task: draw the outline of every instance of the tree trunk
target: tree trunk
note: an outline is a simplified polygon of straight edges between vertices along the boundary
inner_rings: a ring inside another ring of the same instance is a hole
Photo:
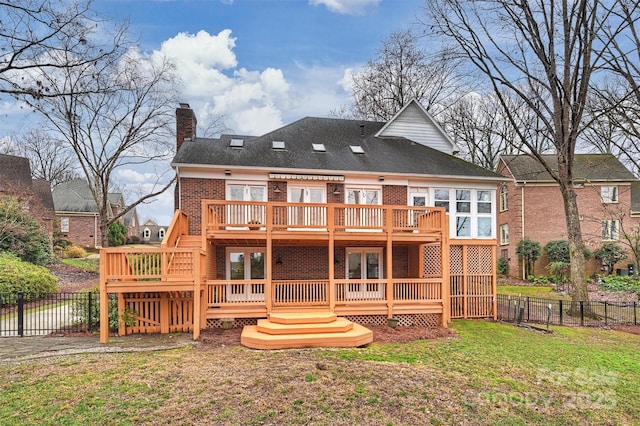
[[[105,248],[109,247],[109,241],[108,236],[109,226],[108,221],[104,218],[101,217],[100,223],[101,239],[101,245],[104,249]]]

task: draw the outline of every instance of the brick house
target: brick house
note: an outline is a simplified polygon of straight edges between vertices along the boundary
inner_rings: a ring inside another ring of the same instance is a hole
[[[57,229],[62,237],[77,245],[90,249],[99,248],[101,244],[100,219],[97,206],[86,180],[77,178],[57,185],[53,191]],[[126,207],[122,193],[108,193],[108,216],[113,217],[119,214]],[[128,237],[137,236],[139,227],[137,215],[134,208],[127,214],[122,216],[120,220],[128,228]]]
[[[558,185],[534,158],[524,155],[505,155],[500,158],[496,171],[507,178],[498,190],[498,250],[501,257],[508,259],[510,275],[523,278],[523,265],[516,252],[517,245],[525,236],[543,246],[551,240],[564,240],[568,238],[562,197]],[[594,252],[606,241],[619,241],[621,231],[640,224],[639,204],[640,188],[634,175],[615,157],[609,154],[576,154],[574,166],[574,186],[577,196],[583,239],[587,248]],[[535,264],[535,275],[550,275],[545,268],[548,262],[543,252]],[[591,275],[601,270],[594,258],[587,262],[586,274]],[[551,164],[557,164],[554,155],[546,155],[544,160]]]
[[[0,154],[0,197],[5,196],[11,196],[16,198],[33,217],[43,224],[51,235],[54,230],[54,207],[50,185],[48,181],[41,179],[32,179],[30,165],[28,158],[4,154]]]
[[[371,335],[364,325],[385,323],[389,317],[398,319],[401,325],[446,325],[452,317],[494,317],[496,241],[496,188],[504,177],[453,156],[458,147],[415,100],[404,107],[388,123],[307,117],[258,137],[227,135],[214,139],[196,137],[196,117],[187,103],[177,108],[177,153],[171,164],[178,174],[175,194],[176,212],[160,251],[103,250],[104,272],[101,278],[101,297],[118,292],[122,306],[139,307],[152,291],[161,296],[154,301],[158,308],[144,308],[144,312],[159,312],[158,316],[139,318],[135,327],[121,327],[120,332],[192,330],[196,338],[202,328],[224,326],[225,322],[245,326],[242,340],[244,345],[260,348],[330,345],[356,346],[370,341]],[[167,259],[159,271],[143,268],[153,259]],[[178,302],[171,297],[177,290],[188,296]],[[185,310],[194,314],[178,325],[174,317],[184,318]],[[140,281],[151,275],[159,282]],[[109,336],[101,330],[102,342]]]

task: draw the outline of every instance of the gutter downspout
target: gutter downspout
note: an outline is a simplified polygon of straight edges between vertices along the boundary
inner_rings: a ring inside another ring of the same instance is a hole
[[[176,188],[178,195],[178,204],[177,209],[181,210],[181,192],[180,181],[179,166],[176,165],[176,173],[177,177],[176,182],[177,188]]]

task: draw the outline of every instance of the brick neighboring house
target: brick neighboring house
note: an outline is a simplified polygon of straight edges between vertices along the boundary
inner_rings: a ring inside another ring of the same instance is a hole
[[[452,156],[457,147],[418,102],[410,102],[387,123],[307,117],[260,136],[223,135],[216,139],[196,137],[196,117],[187,103],[177,108],[177,154],[171,163],[177,174],[175,214],[161,248],[135,251],[115,248],[102,250],[101,300],[106,302],[107,293],[118,293],[122,299],[119,306],[144,311],[134,327],[122,327],[120,332],[192,330],[196,338],[202,328],[223,326],[225,321],[245,326],[242,341],[247,346],[263,348],[317,345],[359,346],[372,337],[362,324],[386,324],[388,318],[397,318],[401,325],[447,325],[451,317],[491,317],[495,315],[496,188],[505,177]],[[304,323],[323,323],[320,336]],[[144,267],[160,259],[164,260],[160,267]],[[108,339],[107,329],[102,328],[101,341]]]
[[[506,177],[505,183],[499,187],[498,240],[500,256],[508,259],[510,275],[524,279],[523,265],[516,252],[517,245],[525,236],[543,246],[551,240],[564,240],[568,238],[562,197],[558,185],[534,158],[524,155],[506,155],[501,157],[496,170]],[[615,157],[609,154],[576,154],[574,166],[574,183],[580,215],[582,235],[587,248],[594,252],[606,241],[619,241],[619,232],[640,223],[640,186],[634,175]],[[545,268],[548,262],[543,252],[535,264],[535,275],[550,275]],[[586,273],[590,275],[602,271],[594,258],[586,264]],[[545,160],[550,164],[557,164],[554,155],[546,155]],[[615,267],[626,267],[629,262],[625,262]]]
[[[60,231],[61,236],[75,244],[90,249],[101,247],[100,219],[97,206],[87,183],[84,179],[77,178],[57,185],[53,191],[53,198],[57,223],[57,231]],[[124,208],[124,199],[122,193],[108,193],[108,216],[113,217],[119,214]],[[138,235],[138,222],[137,215],[134,211],[129,214],[122,216],[120,220],[127,226],[129,237]]]
[[[0,154],[0,197],[7,196],[13,196],[23,205],[24,209],[29,211],[32,216],[43,224],[46,229],[52,234],[54,230],[54,217],[55,217],[53,200],[49,181],[41,179],[32,179],[29,159],[12,155]]]

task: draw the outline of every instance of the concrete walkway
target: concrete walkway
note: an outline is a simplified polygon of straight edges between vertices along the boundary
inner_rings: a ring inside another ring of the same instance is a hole
[[[172,349],[197,345],[200,343],[193,340],[193,334],[181,333],[179,334],[166,334],[134,335],[119,337],[110,337],[108,344],[100,344],[98,336],[78,337],[10,337],[0,338],[0,365],[15,363],[36,359],[84,353],[108,353],[154,351]]]

